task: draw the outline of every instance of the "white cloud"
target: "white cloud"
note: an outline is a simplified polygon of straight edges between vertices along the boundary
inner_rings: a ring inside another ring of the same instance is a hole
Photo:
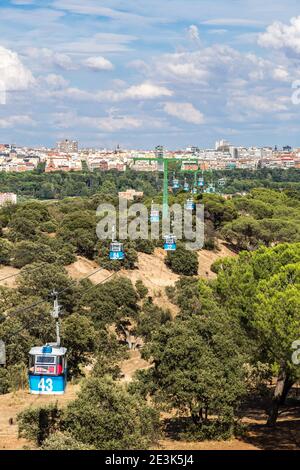
[[[279,66],[275,68],[273,72],[273,75],[275,79],[276,80],[284,82],[288,82],[290,79],[288,70],[286,70],[283,66]]]
[[[19,57],[18,54],[10,50],[0,46],[0,81],[1,89],[7,91],[12,91],[25,90],[34,83],[34,79],[30,70],[24,66]]]
[[[41,48],[31,47],[27,48],[25,52],[28,57],[38,60],[40,64],[42,60],[42,62],[49,66],[53,65],[58,67],[64,70],[73,70],[77,68],[77,67],[73,62],[71,58],[66,54],[57,52],[47,48]]]
[[[113,132],[118,131],[124,129],[136,129],[142,127],[142,121],[136,118],[129,116],[110,116],[98,119],[96,125],[100,129],[109,132]]]
[[[190,103],[169,102],[164,104],[164,111],[168,114],[176,117],[181,120],[191,123],[196,124],[204,124],[204,115],[198,110]]]
[[[89,68],[96,71],[105,70],[113,70],[114,68],[113,64],[108,60],[101,56],[97,56],[99,57],[91,57],[87,58],[84,62],[84,66],[85,65]]]
[[[217,25],[226,26],[260,26],[264,24],[264,22],[257,20],[252,20],[240,18],[215,18],[217,19],[213,19],[202,22],[202,24],[207,25],[213,25],[219,26]]]
[[[60,75],[54,74],[50,74],[44,77],[40,77],[40,81],[45,83],[49,88],[57,90],[58,89],[64,89],[69,85],[69,81]]]
[[[115,20],[119,20],[129,22],[138,22],[140,23],[145,21],[145,17],[141,15],[120,10],[107,7],[100,4],[99,0],[85,0],[84,2],[81,0],[55,0],[52,6],[58,9],[65,10],[78,14],[89,15],[93,15],[101,16]]]
[[[228,108],[234,110],[237,115],[241,112],[270,113],[282,112],[287,111],[286,101],[286,97],[282,96],[277,97],[273,96],[267,96],[259,93],[255,94],[237,92],[228,99],[227,104]]]
[[[111,113],[107,116],[102,117],[80,116],[74,113],[70,112],[68,113],[57,113],[53,115],[54,120],[56,125],[61,128],[70,128],[76,126],[88,128],[92,128],[100,131],[113,133],[119,131],[128,129],[135,129],[140,128],[143,124],[142,120],[132,116],[126,115],[116,115],[113,113]]]
[[[190,25],[188,29],[188,35],[190,39],[198,43],[200,42],[200,36],[198,27],[195,25]]]
[[[15,126],[21,126],[19,127],[26,126],[34,126],[37,124],[36,123],[30,116],[26,115],[16,115],[7,117],[3,118],[0,118],[0,128],[4,128],[4,129],[8,128],[12,128]]]
[[[226,89],[241,81],[246,85],[252,86],[256,83],[268,82],[268,85],[278,82],[288,82],[291,76],[295,76],[295,70],[292,71],[293,64],[289,61],[283,62],[279,58],[265,59],[253,53],[243,53],[227,45],[215,44],[215,45],[197,50],[163,55],[154,59],[153,63],[146,69],[142,69],[145,75],[158,79],[162,79],[167,83],[172,83],[181,82],[190,84],[195,86],[195,90],[200,85],[216,93],[221,86],[225,95]]]
[[[173,95],[173,92],[169,89],[163,86],[157,85],[148,81],[147,81],[137,85],[131,86],[122,90],[109,90],[90,92],[74,87],[70,87],[62,91],[54,92],[53,96],[60,97],[66,97],[66,96],[79,101],[94,101],[103,102],[107,101],[116,102],[130,100],[148,100],[157,99],[163,97],[169,97]]]
[[[130,87],[125,91],[118,94],[120,99],[133,99],[137,100],[141,99],[142,100],[153,99],[168,96],[172,96],[173,92],[167,88],[163,86],[157,85],[153,83],[146,81],[146,82],[136,85]]]
[[[124,52],[130,50],[129,44],[138,38],[135,36],[124,34],[106,33],[97,33],[91,36],[89,35],[85,37],[77,37],[75,41],[67,42],[62,42],[56,47],[59,47],[59,51],[66,54],[82,54],[90,57],[92,53],[94,55],[98,54],[101,55],[105,53],[120,52]]]
[[[290,21],[290,24],[285,24],[279,21],[277,21],[271,24],[264,33],[260,34],[258,40],[258,44],[264,47],[278,49],[288,49],[300,54],[300,16],[297,17],[293,17]]]

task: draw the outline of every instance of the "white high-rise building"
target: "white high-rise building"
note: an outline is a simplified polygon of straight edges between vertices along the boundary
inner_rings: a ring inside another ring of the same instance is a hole
[[[67,139],[59,142],[57,142],[57,148],[59,152],[66,153],[78,153],[78,141],[70,141]]]

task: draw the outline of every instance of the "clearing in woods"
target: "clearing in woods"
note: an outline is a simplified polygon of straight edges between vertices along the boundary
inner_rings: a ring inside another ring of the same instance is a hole
[[[164,439],[160,440],[158,444],[153,450],[268,450],[300,450],[300,412],[299,407],[291,408],[285,407],[281,413],[276,428],[270,429],[265,426],[266,416],[262,409],[247,409],[243,421],[249,425],[249,432],[240,439],[232,439],[228,441],[215,441],[189,442],[182,440],[178,441],[176,435],[172,430],[172,426],[168,428]],[[17,414],[28,407],[37,407],[46,404],[58,402],[58,406],[66,406],[67,403],[75,398],[80,386],[69,384],[65,396],[51,396],[53,397],[31,395],[26,391],[20,391],[0,396],[0,450],[10,450],[35,449],[34,444],[24,439],[19,439],[16,418]],[[130,351],[130,357],[122,364],[121,369],[124,376],[122,381],[129,382],[136,371],[150,366],[141,358],[139,351]],[[12,418],[14,424],[9,424]],[[163,420],[168,416],[162,416]]]
[[[300,412],[289,408],[288,412],[283,411],[279,419],[277,427],[272,431],[264,426],[266,416],[262,410],[248,410],[247,417],[242,420],[250,424],[249,433],[241,439],[235,439],[228,441],[214,441],[194,442],[178,441],[176,436],[169,427],[165,438],[159,442],[158,449],[173,450],[248,450],[271,449],[289,449],[294,450],[300,448]],[[65,395],[53,397],[31,395],[26,391],[20,391],[0,396],[0,450],[34,448],[33,444],[23,439],[18,439],[18,433],[16,421],[17,414],[24,409],[31,406],[35,407],[56,402],[61,406],[65,406],[69,401],[74,399],[80,386],[69,384]],[[178,310],[169,300],[165,293],[165,287],[174,286],[179,277],[167,268],[164,262],[165,252],[157,247],[153,255],[138,253],[138,269],[131,271],[122,270],[117,275],[127,276],[134,284],[139,278],[147,286],[156,304],[171,311],[175,316]],[[215,252],[203,250],[198,253],[199,261],[199,270],[198,275],[204,278],[212,279],[216,276],[210,269],[213,262],[220,258],[236,255],[220,242],[220,251]],[[131,381],[135,371],[149,367],[148,363],[141,358],[139,351],[130,351],[130,356],[128,360],[124,361],[121,368],[123,373],[122,381],[127,382]],[[73,279],[80,279],[99,267],[96,263],[79,256],[76,262],[66,268],[69,274]],[[93,283],[97,283],[105,279],[110,273],[106,270],[101,270],[90,278]],[[0,271],[0,279],[18,272],[18,270],[8,267],[2,267]],[[16,288],[15,278],[11,278],[0,284]]]
[[[130,271],[122,270],[117,274],[129,278],[134,284],[138,280],[142,280],[145,285],[149,290],[149,295],[151,295],[155,304],[162,308],[167,308],[175,316],[178,312],[178,308],[170,302],[165,292],[166,286],[174,286],[181,276],[175,274],[165,265],[164,261],[166,254],[164,249],[156,248],[154,254],[150,255],[142,253],[138,253],[138,268]],[[202,250],[198,252],[199,266],[198,275],[203,278],[212,279],[216,276],[211,270],[211,265],[220,258],[236,256],[224,243],[219,242],[219,251],[215,251]],[[66,267],[69,274],[73,279],[79,279],[93,271],[100,267],[94,262],[82,257],[78,257],[76,262]],[[89,278],[93,283],[97,283],[105,279],[111,272],[107,270],[102,270]]]

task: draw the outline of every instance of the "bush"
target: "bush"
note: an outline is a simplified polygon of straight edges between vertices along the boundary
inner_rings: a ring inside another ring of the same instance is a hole
[[[183,246],[179,245],[175,252],[168,252],[167,256],[165,260],[165,264],[175,273],[180,275],[191,276],[198,274],[198,258],[196,253],[192,251],[186,250]]]
[[[35,262],[46,262],[51,263],[55,262],[57,258],[57,254],[52,251],[50,247],[42,243],[27,241],[22,241],[15,244],[15,248],[12,252],[12,260],[11,265],[17,268],[21,268],[28,264]]]
[[[141,399],[128,393],[125,388],[113,381],[109,376],[102,378],[91,377],[86,380],[77,399],[70,403],[65,410],[58,409],[57,404],[42,408],[28,409],[18,415],[19,436],[35,441],[40,446],[48,450],[85,450],[89,449],[110,450],[125,450],[145,449],[157,439],[159,427],[159,414]]]
[[[85,444],[94,446],[100,450],[125,450],[145,449],[158,438],[159,416],[157,412],[140,399],[129,394],[122,386],[115,383],[108,377],[103,378],[88,378],[77,399],[67,406],[63,428],[71,433],[72,437]]]
[[[96,450],[94,446],[89,446],[80,442],[75,439],[68,433],[57,432],[49,436],[44,442],[42,446],[42,449],[47,451],[56,450]]]
[[[244,432],[241,423],[232,420],[226,421],[214,420],[201,424],[201,426],[197,425],[189,418],[176,418],[170,420],[167,424],[167,430],[169,428],[176,432],[176,439],[193,442],[193,441],[216,440],[226,440],[230,439],[234,436],[239,436]]]
[[[0,367],[0,395],[4,394],[9,393],[10,389],[9,374],[6,368],[2,367]]]
[[[1,239],[0,242],[0,264],[9,265],[13,246],[13,244],[8,241],[4,239]]]
[[[23,437],[27,439],[32,440],[38,445],[42,445],[45,440],[54,432],[59,429],[60,421],[63,412],[58,408],[57,403],[47,406],[33,409],[31,408],[25,410],[18,415],[17,418],[19,429],[19,437]]]
[[[58,224],[52,221],[46,221],[40,225],[40,230],[47,233],[52,233],[56,232],[57,228],[58,228]]]
[[[140,252],[148,254],[152,254],[154,251],[154,245],[152,241],[150,240],[138,239],[134,241],[135,246],[135,250],[138,252]]]
[[[136,289],[138,294],[140,298],[140,299],[144,299],[148,293],[149,290],[148,289],[141,280],[137,280],[135,284]]]

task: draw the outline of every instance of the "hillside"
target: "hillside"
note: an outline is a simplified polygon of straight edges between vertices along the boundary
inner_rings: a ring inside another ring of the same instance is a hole
[[[142,280],[145,286],[149,289],[149,293],[153,298],[154,303],[160,307],[169,309],[174,316],[178,313],[178,308],[169,301],[165,292],[166,286],[174,286],[181,276],[175,274],[165,265],[164,261],[166,254],[164,249],[156,248],[154,254],[150,255],[142,253],[138,253],[138,268],[134,270],[122,270],[116,275],[128,277],[134,283],[138,280]],[[228,248],[223,242],[219,242],[219,251],[215,251],[202,250],[198,252],[199,266],[198,276],[210,279],[215,278],[215,274],[211,271],[211,265],[217,260],[224,257],[235,256],[235,253]],[[77,261],[66,268],[71,278],[75,279],[79,279],[99,268],[98,264],[83,257],[77,257]],[[104,269],[94,274],[90,279],[95,284],[105,279],[111,272]]]

